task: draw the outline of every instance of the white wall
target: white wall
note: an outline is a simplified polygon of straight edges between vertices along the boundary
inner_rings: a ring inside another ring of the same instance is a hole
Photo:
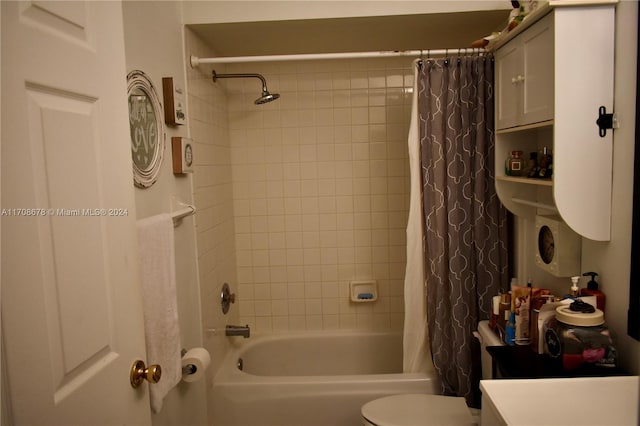
[[[191,1],[185,3],[185,24],[237,22],[272,21],[282,20],[357,17],[363,16],[363,12],[366,8],[366,16],[376,16],[463,12],[477,10],[498,10],[511,8],[510,2],[504,1],[460,1],[440,0],[418,1],[351,1],[317,0],[315,1]]]
[[[136,2],[124,1],[123,8],[127,72],[136,69],[144,71],[151,79],[162,103],[162,77],[173,77],[176,85],[185,86],[185,63],[183,59],[183,45],[180,4],[173,2]],[[197,269],[194,218],[185,218],[175,231],[176,275],[178,307],[182,344],[185,349],[202,346],[200,304]],[[188,126],[171,126],[165,125],[166,134],[164,159],[159,176],[155,184],[149,188],[136,190],[136,208],[138,219],[172,211],[172,199],[192,204],[192,176],[176,177],[172,172],[170,140],[172,136],[188,137]],[[152,416],[153,425],[174,424],[189,425],[206,424],[205,381],[193,383],[182,382],[165,397],[161,412]]]

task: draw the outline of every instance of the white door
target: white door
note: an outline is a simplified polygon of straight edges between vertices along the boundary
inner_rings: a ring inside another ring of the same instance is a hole
[[[129,383],[129,371],[136,358],[145,359],[144,338],[136,253],[134,198],[128,128],[122,11],[120,2],[107,1],[94,2],[2,1],[2,138],[1,142],[2,224],[2,329],[8,387],[12,418],[16,425],[46,425],[151,424],[147,385],[134,390]]]

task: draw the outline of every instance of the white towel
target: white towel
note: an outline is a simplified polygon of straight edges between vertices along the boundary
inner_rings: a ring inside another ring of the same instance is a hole
[[[169,214],[162,214],[137,221],[141,272],[145,334],[147,357],[147,365],[160,364],[162,371],[159,383],[149,385],[152,412],[159,413],[164,396],[181,381],[181,345],[178,318],[175,273],[175,256],[173,220]]]

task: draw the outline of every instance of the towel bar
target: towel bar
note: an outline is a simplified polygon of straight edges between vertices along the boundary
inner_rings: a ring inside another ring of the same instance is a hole
[[[180,224],[181,220],[186,217],[192,215],[196,213],[196,208],[192,205],[188,205],[184,208],[171,213],[172,218],[174,223],[174,227]]]

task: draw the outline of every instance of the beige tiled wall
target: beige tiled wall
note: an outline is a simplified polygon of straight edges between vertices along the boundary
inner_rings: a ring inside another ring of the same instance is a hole
[[[260,106],[252,104],[261,92],[259,79],[220,79],[217,83],[227,94],[229,113],[229,134],[231,150],[240,320],[259,332],[292,330],[363,328],[368,329],[401,329],[403,318],[403,281],[405,265],[405,235],[409,190],[407,142],[413,74],[410,59],[395,59],[316,61],[227,65],[227,72],[260,72],[267,78],[269,90],[282,94],[279,100]],[[349,281],[370,279],[377,280],[378,300],[372,303],[354,303],[349,301]]]
[[[235,255],[235,235],[234,230],[231,156],[228,125],[227,97],[224,91],[211,80],[210,67],[202,66],[196,69],[187,67],[188,101],[188,117],[190,134],[194,148],[194,165],[193,182],[194,202],[197,208],[195,219],[198,256],[198,265],[204,346],[212,356],[211,374],[207,376],[207,383],[210,388],[214,375],[227,352],[231,341],[224,335],[224,325],[237,323],[239,316],[239,308],[235,304],[227,315],[223,315],[220,306],[220,294],[222,285],[225,281],[232,285],[233,292],[237,290]],[[185,33],[186,53],[204,57],[213,56],[213,52],[195,35],[188,28]]]

